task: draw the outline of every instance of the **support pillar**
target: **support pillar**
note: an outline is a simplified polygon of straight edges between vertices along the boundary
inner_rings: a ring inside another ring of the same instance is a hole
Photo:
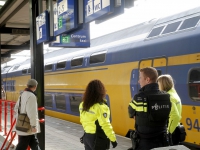
[[[44,107],[44,64],[43,47],[43,43],[37,45],[37,41],[36,25],[36,17],[40,14],[42,13],[42,2],[44,1],[38,0],[29,0],[29,4],[30,20],[30,43],[31,61],[31,78],[33,78],[37,80],[38,82],[38,86],[36,92],[38,100],[38,107]],[[37,134],[38,139],[41,150],[45,150],[45,123],[40,123],[41,133]],[[39,116],[39,119],[45,118],[44,111],[40,111],[38,112]]]

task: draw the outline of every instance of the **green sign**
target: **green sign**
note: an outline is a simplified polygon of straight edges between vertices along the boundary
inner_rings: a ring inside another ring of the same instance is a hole
[[[70,35],[66,35],[68,36],[61,36],[62,43],[70,43]]]
[[[59,17],[58,28],[62,28],[63,23],[62,22],[62,16]]]

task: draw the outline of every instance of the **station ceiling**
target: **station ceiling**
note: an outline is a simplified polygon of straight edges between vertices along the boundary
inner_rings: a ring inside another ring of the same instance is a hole
[[[4,2],[6,3],[2,6],[1,4],[0,11],[0,38],[1,44],[0,42],[1,50],[1,64],[5,63],[13,59],[12,57],[11,59],[11,54],[14,54],[19,52],[23,50],[29,50],[30,48],[30,33],[29,26],[30,28],[29,6],[29,0],[0,0],[0,2],[6,1]],[[43,1],[43,10],[47,9],[46,8],[46,1]]]

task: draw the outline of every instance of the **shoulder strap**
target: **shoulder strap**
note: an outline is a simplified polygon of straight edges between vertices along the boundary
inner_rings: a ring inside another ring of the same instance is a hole
[[[18,110],[18,114],[20,114],[21,104],[21,95],[20,98]]]

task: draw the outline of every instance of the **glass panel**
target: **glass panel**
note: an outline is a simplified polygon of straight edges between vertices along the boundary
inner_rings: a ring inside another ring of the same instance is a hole
[[[15,91],[15,82],[16,81],[12,80],[12,91]]]
[[[62,110],[66,110],[66,102],[65,95],[56,95],[55,98],[56,104],[56,108]]]
[[[80,96],[70,96],[70,107],[72,112],[79,113],[79,104],[81,103],[82,99],[82,97]]]
[[[191,98],[192,99],[196,101],[200,101],[200,68],[196,69],[193,69],[189,74],[189,94]]]
[[[157,36],[160,34],[164,27],[165,26],[160,26],[162,27],[155,28],[153,29],[147,38]]]
[[[22,72],[22,74],[27,74],[27,69],[23,69]]]
[[[1,73],[6,73],[8,71],[10,71],[8,70],[12,67],[8,66],[4,68],[3,67],[3,72]]]
[[[10,81],[6,81],[6,89],[7,91],[11,91],[10,88]]]
[[[51,71],[53,67],[53,65],[51,64],[47,65],[45,65],[45,71]]]
[[[195,27],[198,22],[200,18],[200,16],[198,16],[196,17],[190,18],[185,20],[179,29],[180,30],[187,29],[188,28]]]
[[[66,61],[62,61],[64,62],[58,62],[57,65],[56,69],[64,69],[66,66]]]
[[[31,72],[31,68],[28,69],[28,74],[32,73]]]
[[[71,61],[71,66],[73,67],[78,66],[82,66],[83,62],[83,57],[79,58],[81,57],[73,59]]]
[[[90,56],[90,63],[89,61],[90,64],[101,63],[105,61],[105,59],[106,53],[103,53],[99,54],[94,54]]]
[[[52,108],[53,106],[52,99],[52,95],[50,94],[45,94],[45,107],[49,107]]]
[[[20,66],[16,66],[11,70],[13,71],[18,69],[19,67]]]
[[[164,34],[176,31],[176,29],[177,29],[181,22],[181,21],[173,23],[167,25],[167,26],[163,32],[161,33]]]
[[[162,71],[161,70],[157,70],[158,74],[158,76],[162,75]]]

